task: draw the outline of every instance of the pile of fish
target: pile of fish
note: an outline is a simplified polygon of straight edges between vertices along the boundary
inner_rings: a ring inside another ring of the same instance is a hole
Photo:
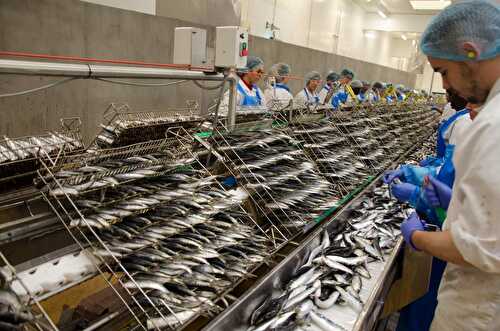
[[[370,195],[365,197],[353,213],[334,233],[323,232],[318,246],[311,249],[303,264],[299,266],[294,276],[284,285],[279,294],[267,297],[251,314],[248,331],[277,330],[304,330],[313,325],[322,330],[348,330],[340,321],[327,316],[336,316],[328,313],[338,305],[345,306],[357,313],[361,311],[364,304],[360,296],[364,281],[371,278],[368,265],[385,259],[388,253],[392,251],[400,236],[399,224],[406,218],[406,210],[390,198],[387,189],[380,187],[373,190]]]
[[[298,141],[306,153],[315,163],[321,175],[334,184],[335,188],[344,195],[362,183],[369,175],[373,175],[384,169],[393,159],[397,157],[409,147],[412,141],[418,141],[424,135],[431,131],[437,120],[436,114],[423,109],[385,112],[369,111],[357,111],[347,116],[343,113],[335,113],[330,118],[314,123],[295,123],[289,127],[291,136]]]
[[[221,309],[215,307],[215,299],[239,279],[250,275],[251,269],[266,259],[272,248],[271,243],[253,224],[249,216],[239,207],[245,196],[243,191],[226,192],[218,188],[214,176],[197,180],[191,172],[166,176],[148,185],[161,188],[154,194],[135,203],[147,203],[149,199],[158,200],[155,208],[146,213],[123,216],[119,223],[100,228],[99,237],[105,242],[105,247],[98,248],[93,252],[98,256],[121,264],[115,270],[122,271],[121,266],[133,276],[124,282],[124,287],[135,291],[137,299],[145,309],[153,310],[151,303],[162,310],[167,306],[176,314],[165,317],[154,317],[147,321],[148,328],[177,326],[197,314],[206,311]],[[107,220],[101,210],[102,223]],[[93,216],[92,222],[99,217]]]
[[[45,135],[34,136],[12,139],[4,136],[3,140],[0,140],[0,164],[8,162],[28,159],[47,156],[60,151],[68,152],[84,148],[82,142],[72,134],[68,134],[56,132],[51,132]]]
[[[181,115],[179,114],[171,114],[159,112],[142,112],[138,113],[128,113],[124,114],[118,113],[108,124],[101,124],[102,131],[97,136],[92,148],[110,148],[138,143],[144,141],[160,139],[165,136],[166,130],[171,127],[181,126],[188,129],[198,126],[202,122],[202,117],[192,114]]]
[[[263,226],[272,224],[284,233],[289,233],[306,224],[324,211],[338,202],[338,193],[330,183],[321,176],[313,163],[308,159],[303,150],[298,148],[294,139],[287,135],[276,130],[261,130],[251,132],[239,133],[223,136],[214,136],[208,141],[225,159],[224,164],[228,174],[234,176],[238,182],[248,191],[264,221]]]
[[[94,190],[107,188],[116,189],[109,192],[109,195],[113,195],[112,200],[116,200],[136,191],[136,193],[144,193],[146,189],[137,188],[133,186],[124,186],[124,183],[144,179],[158,177],[173,171],[177,168],[188,165],[195,159],[185,159],[173,160],[168,154],[162,153],[155,153],[146,155],[127,157],[123,159],[118,159],[106,160],[89,165],[82,165],[86,162],[73,163],[71,168],[66,166],[54,172],[54,176],[50,175],[44,175],[45,184],[41,181],[37,181],[37,186],[44,187],[52,197],[62,197],[66,195],[76,197]],[[97,207],[103,204],[103,198],[99,199],[101,200],[94,203],[88,202],[86,207]],[[88,157],[92,160],[92,154],[82,156],[77,154],[76,158],[83,157]]]

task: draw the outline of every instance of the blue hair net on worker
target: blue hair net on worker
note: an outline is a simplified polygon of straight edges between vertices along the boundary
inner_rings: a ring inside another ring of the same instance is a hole
[[[336,81],[341,77],[335,72],[331,71],[327,73],[326,80],[329,81]]]
[[[341,71],[341,76],[344,77],[349,77],[351,79],[355,78],[353,77],[355,76],[353,71],[349,69],[346,68]]]
[[[287,76],[290,74],[291,70],[290,66],[288,64],[284,63],[277,63],[272,66],[270,71],[273,76]]]
[[[247,62],[246,69],[249,71],[257,70],[259,67],[263,67],[264,65],[264,63],[262,59],[258,57],[254,56],[248,56],[247,58]]]
[[[306,84],[307,84],[312,80],[321,80],[321,76],[319,72],[315,71],[310,71],[312,72],[307,73],[305,77]]]
[[[482,60],[494,58],[500,54],[500,6],[485,0],[476,0],[460,2],[449,6],[433,19],[424,32],[421,41],[421,47],[422,51],[425,55],[440,59],[455,61]],[[463,48],[464,42],[469,42],[474,44],[479,48],[480,52],[476,56],[471,58]]]

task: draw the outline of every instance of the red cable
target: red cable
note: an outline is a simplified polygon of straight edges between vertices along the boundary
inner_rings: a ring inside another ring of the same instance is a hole
[[[24,57],[41,59],[60,60],[66,61],[89,62],[101,63],[120,64],[134,65],[155,67],[166,68],[185,69],[189,70],[206,71],[213,71],[213,67],[201,67],[188,65],[174,64],[154,63],[138,61],[126,60],[116,60],[100,59],[83,57],[67,56],[57,55],[39,54],[20,52],[0,51],[0,56],[19,57]]]

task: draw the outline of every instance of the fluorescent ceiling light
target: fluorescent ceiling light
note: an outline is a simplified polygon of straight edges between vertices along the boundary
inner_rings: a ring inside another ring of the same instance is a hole
[[[441,10],[445,8],[451,4],[451,1],[447,0],[448,1],[438,0],[413,0],[409,2],[412,6],[414,10]]]
[[[405,34],[401,34],[401,38],[406,41],[407,40],[407,36]]]
[[[365,31],[364,34],[365,37],[371,39],[375,39],[377,36],[375,32],[373,31]]]
[[[382,10],[378,9],[377,12],[382,18],[386,19],[387,17],[387,16]]]

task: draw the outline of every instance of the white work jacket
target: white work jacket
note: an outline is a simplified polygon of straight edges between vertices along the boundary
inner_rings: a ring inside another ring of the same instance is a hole
[[[270,109],[278,110],[289,105],[291,99],[293,99],[293,95],[289,91],[284,88],[277,85],[276,87],[272,87],[265,90],[264,94],[266,102],[267,108]]]
[[[294,101],[294,105],[302,106],[307,104],[312,105],[318,105],[320,102],[320,98],[317,92],[312,93],[306,88],[304,88],[295,96]]]
[[[325,100],[332,87],[326,85],[325,84],[318,94],[320,101],[321,104],[325,104]],[[335,93],[333,93],[328,103],[329,104],[331,105],[334,97]]]
[[[465,259],[472,266],[460,266],[448,263],[441,282],[438,297],[438,304],[430,331],[487,331],[500,330],[500,78],[489,94],[487,102],[462,137],[456,148],[453,161],[456,171],[456,177],[451,201],[443,229],[450,231],[455,245]]]
[[[259,105],[255,104],[250,106],[261,107],[265,107],[266,103],[264,94],[260,88],[256,85],[250,90],[244,82],[240,79],[238,80],[237,97],[237,106],[247,106],[249,105],[244,105],[245,95],[253,97],[257,97],[257,92],[261,99],[261,104]],[[229,102],[229,91],[226,91],[221,101],[219,108],[219,114],[223,115],[227,114]]]
[[[454,121],[449,126],[443,134],[443,137],[447,145],[448,144],[457,145],[463,137],[465,137],[467,131],[468,131],[469,127],[472,123],[469,113],[464,115],[459,117]]]

